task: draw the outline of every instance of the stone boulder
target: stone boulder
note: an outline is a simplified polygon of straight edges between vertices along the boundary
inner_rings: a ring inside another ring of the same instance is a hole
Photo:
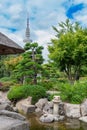
[[[8,100],[6,96],[6,93],[0,93],[1,94],[0,101],[0,110],[3,110],[14,111],[12,106],[11,105],[11,101]],[[5,97],[6,98],[3,97],[4,95]]]
[[[65,115],[64,104],[65,103],[61,102],[59,104],[59,115]]]
[[[87,123],[87,116],[82,116],[84,117],[80,117],[79,120],[83,122]]]
[[[65,118],[65,116],[61,116],[59,115],[55,116],[54,114],[54,121],[63,121]]]
[[[7,104],[11,105],[11,100],[10,102],[7,98],[6,100],[1,98],[0,100],[0,104]]]
[[[51,114],[45,114],[41,116],[39,120],[44,123],[50,123],[54,121],[54,116]]]
[[[43,112],[50,114],[54,113],[53,112],[53,102],[47,102],[43,108]]]
[[[10,118],[18,119],[24,121],[26,118],[20,114],[15,112],[11,112],[6,110],[0,110],[0,117],[2,115],[3,116],[12,117]]]
[[[29,124],[25,119],[25,117],[21,115],[14,112],[12,112],[4,110],[0,110],[0,130],[29,130]]]
[[[3,110],[14,111],[12,107],[10,107],[12,106],[7,103],[1,103],[0,106],[0,110]]]
[[[19,112],[24,112],[22,113],[27,114],[35,111],[35,106],[33,105],[31,105],[31,97],[26,98],[28,99],[24,99],[16,103],[16,108],[17,108]]]
[[[81,117],[80,110],[80,105],[71,104],[67,103],[64,104],[65,113],[66,117],[73,118],[77,118]]]
[[[39,100],[35,105],[36,107],[42,110],[45,105],[46,103],[47,105],[48,100],[45,98],[43,98]]]
[[[81,105],[81,112],[82,116],[87,116],[87,98]]]
[[[62,121],[66,118],[63,116],[50,114],[45,114],[41,116],[39,120],[44,123],[50,123],[54,121]]]
[[[0,105],[2,103],[6,103],[11,104],[11,100],[10,102],[9,99],[7,97],[7,92],[1,92],[0,90]]]

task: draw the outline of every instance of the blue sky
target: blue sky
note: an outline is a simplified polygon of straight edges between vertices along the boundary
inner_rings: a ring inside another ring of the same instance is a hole
[[[40,45],[43,45],[45,49],[44,54],[46,54],[47,43],[51,41],[49,40],[54,37],[55,33],[52,28],[53,25],[57,27],[59,22],[64,21],[68,18],[72,20],[70,21],[79,21],[82,26],[86,26],[87,28],[87,0],[0,0],[0,31],[5,34],[12,39],[22,46],[24,45],[23,40],[25,36],[27,12],[29,12],[30,22],[30,30],[31,38],[33,41],[37,41]]]

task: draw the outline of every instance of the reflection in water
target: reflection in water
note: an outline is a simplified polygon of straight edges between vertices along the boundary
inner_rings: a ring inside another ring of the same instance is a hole
[[[29,115],[28,120],[29,118],[30,130],[87,130],[87,124],[85,123],[83,123],[78,120],[72,119],[68,119],[64,122],[59,122],[47,123],[43,123],[39,122],[38,118],[36,117],[34,116],[36,115]]]

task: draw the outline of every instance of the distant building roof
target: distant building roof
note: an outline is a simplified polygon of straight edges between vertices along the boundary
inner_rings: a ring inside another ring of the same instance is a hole
[[[8,54],[12,54],[23,53],[24,51],[25,50],[21,47],[15,42],[0,32],[0,55],[3,54],[1,55]]]

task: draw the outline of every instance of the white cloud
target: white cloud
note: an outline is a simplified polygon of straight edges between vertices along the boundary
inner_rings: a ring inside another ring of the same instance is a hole
[[[43,30],[37,30],[35,33],[37,37],[37,42],[38,40],[39,44],[43,44],[41,45],[46,44],[47,44],[53,36],[51,33]]]
[[[72,3],[78,4],[81,3],[87,4],[87,0],[72,0]]]
[[[74,19],[81,22],[83,24],[87,25],[86,20],[87,22],[87,13],[86,8],[87,0],[66,0],[1,0],[0,3],[0,31],[2,32],[18,43],[22,46],[24,45],[23,40],[25,35],[26,21],[27,11],[29,11],[30,19],[30,24],[31,38],[34,42],[35,41],[39,42],[39,44],[44,46],[45,49],[44,54],[44,55],[48,54],[47,49],[47,43],[51,41],[49,40],[54,37],[55,33],[52,29],[52,25],[57,26],[58,26],[58,23],[62,21],[65,21],[66,17],[66,11],[68,7],[70,7],[71,4],[75,4],[84,3],[84,5],[85,5],[83,10],[77,13],[74,13]],[[11,28],[13,28],[17,30],[13,32],[11,32],[13,31],[8,29]],[[65,3],[67,4],[67,8],[66,9],[64,5]]]
[[[14,4],[16,5],[11,5],[8,10],[9,15],[11,15],[11,16],[20,14],[22,11],[22,5],[18,4]]]
[[[35,32],[35,33],[37,37],[37,41],[39,44],[40,45],[44,47],[43,54],[43,56],[45,60],[45,63],[48,59],[48,53],[49,55],[48,50],[48,43],[50,43],[52,38],[54,38],[54,35],[52,31],[50,30],[51,31],[47,30],[39,30]]]

